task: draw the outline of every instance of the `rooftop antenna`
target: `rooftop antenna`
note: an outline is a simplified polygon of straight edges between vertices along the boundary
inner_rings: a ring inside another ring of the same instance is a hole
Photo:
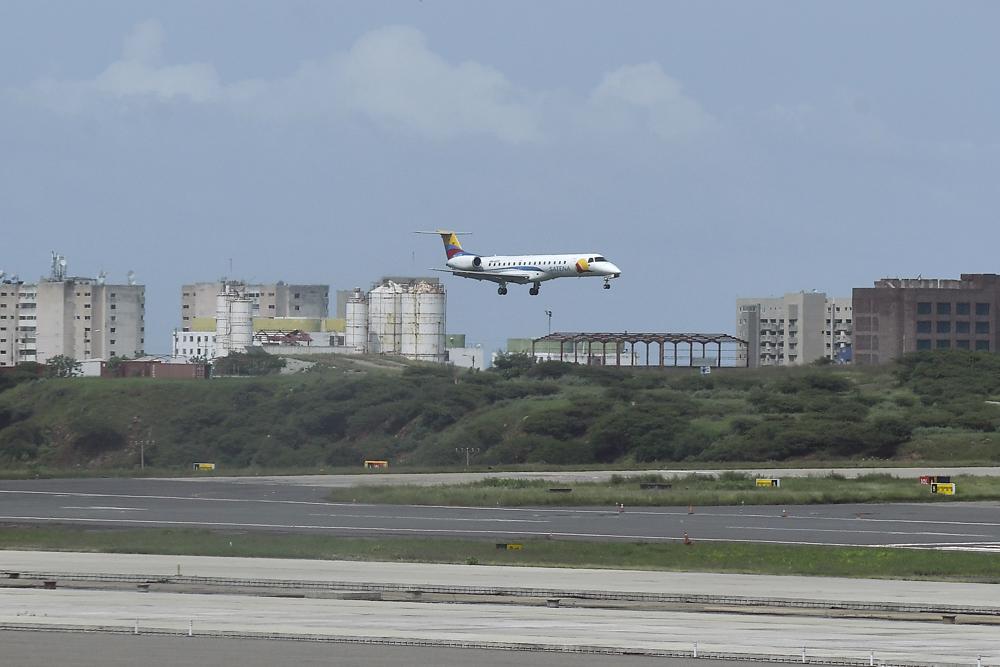
[[[62,281],[66,278],[67,262],[65,256],[59,254],[54,251],[51,251],[52,258],[51,263],[51,281]]]
[[[97,279],[97,285],[104,285],[106,282],[107,272],[102,269],[99,273]]]
[[[132,286],[136,284],[136,275],[133,270],[129,270],[127,274],[127,279],[128,285]]]

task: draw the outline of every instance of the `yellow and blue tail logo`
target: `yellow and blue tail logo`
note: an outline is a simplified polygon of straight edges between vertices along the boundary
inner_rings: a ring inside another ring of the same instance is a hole
[[[440,232],[440,235],[444,243],[447,259],[451,259],[454,257],[467,254],[463,249],[456,233],[452,232]]]

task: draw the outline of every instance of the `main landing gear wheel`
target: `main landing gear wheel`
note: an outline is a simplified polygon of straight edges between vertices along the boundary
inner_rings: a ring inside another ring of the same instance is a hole
[[[500,286],[497,291],[499,295],[506,295],[508,290],[505,286]]]

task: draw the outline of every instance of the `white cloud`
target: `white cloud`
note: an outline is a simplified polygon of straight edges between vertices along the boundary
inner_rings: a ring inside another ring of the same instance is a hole
[[[589,104],[592,123],[608,128],[627,129],[639,126],[644,126],[662,139],[670,141],[695,135],[715,125],[715,120],[703,110],[699,103],[684,93],[679,82],[666,74],[658,63],[646,63],[637,65],[624,66],[607,74],[591,94]]]
[[[270,118],[323,118],[331,121],[355,116],[385,127],[433,139],[443,139],[471,135],[489,136],[513,144],[543,140],[543,125],[555,133],[563,132],[568,118],[581,113],[592,130],[641,129],[668,141],[696,134],[714,122],[698,103],[684,94],[679,83],[667,75],[657,63],[626,66],[607,74],[588,99],[567,100],[565,95],[547,91],[528,91],[517,86],[497,69],[474,61],[450,62],[430,49],[424,35],[413,27],[388,26],[364,34],[345,52],[334,53],[327,58],[305,62],[289,75],[269,80],[254,79],[224,83],[211,63],[165,64],[163,51],[164,31],[157,21],[147,21],[136,26],[125,39],[122,56],[92,79],[77,81],[38,80],[32,87],[31,97],[68,114],[98,107],[112,101],[175,101],[220,105],[235,111],[264,115]]]

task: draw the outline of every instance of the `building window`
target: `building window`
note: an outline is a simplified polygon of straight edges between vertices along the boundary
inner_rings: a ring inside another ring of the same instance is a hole
[[[989,341],[985,340],[977,340],[975,344],[975,349],[978,351],[989,351],[990,348]]]
[[[990,303],[976,303],[975,314],[981,316],[990,315]]]
[[[116,304],[111,304],[110,307],[110,309],[116,309]],[[86,306],[89,307],[89,306],[90,305]]]
[[[956,314],[961,315],[968,315],[970,312],[970,304],[967,302],[960,302],[955,304],[956,306]]]
[[[956,321],[955,324],[955,332],[961,334],[966,334],[970,332],[970,323],[967,321]]]
[[[936,341],[936,345],[937,349],[950,349],[951,345],[949,340],[945,339],[940,339]]]
[[[300,297],[300,293],[294,293],[294,297],[295,299],[299,299]]]
[[[937,315],[951,315],[951,303],[937,303]]]
[[[990,324],[987,320],[983,322],[975,322],[975,334],[990,334]]]
[[[946,320],[942,321],[938,321],[936,324],[936,329],[937,333],[942,334],[946,334],[951,332],[951,322]]]
[[[296,311],[299,311],[300,310],[300,306],[296,305],[295,308]]]
[[[916,350],[931,350],[931,339],[917,339],[916,344]]]
[[[957,349],[970,349],[970,341],[966,339],[960,339],[955,341],[955,345]]]
[[[931,314],[932,310],[932,306],[930,302],[917,302],[917,314]]]
[[[917,333],[931,333],[932,329],[932,324],[930,320],[926,321],[917,321],[917,325],[916,329]]]

